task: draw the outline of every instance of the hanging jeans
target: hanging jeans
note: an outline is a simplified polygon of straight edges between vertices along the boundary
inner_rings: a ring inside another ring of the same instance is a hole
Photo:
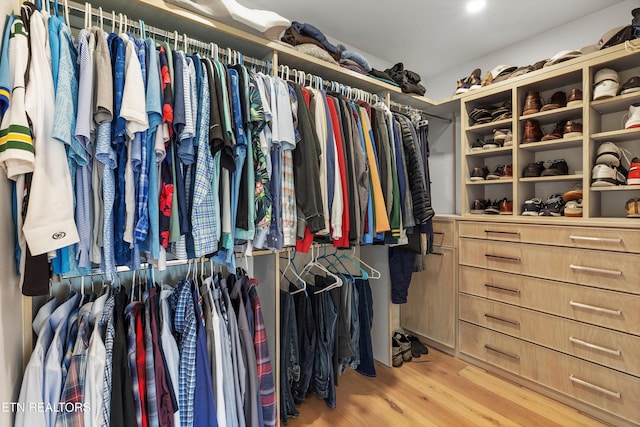
[[[305,293],[294,294],[294,302],[296,314],[300,368],[300,375],[298,380],[294,380],[292,386],[292,393],[295,404],[302,404],[309,389],[313,373],[314,363],[317,341],[317,333],[312,304],[310,297]]]
[[[312,286],[308,286],[312,293],[313,309],[316,322],[317,338],[317,343],[314,364],[314,389],[319,398],[324,399],[328,406],[332,409],[336,407],[335,382],[333,371],[333,353],[337,322],[337,311],[328,292],[322,292],[315,294],[318,288]]]
[[[353,351],[353,356],[344,360],[342,371],[344,372],[348,366],[353,369],[357,369],[360,363],[360,350],[359,346],[360,338],[360,327],[359,304],[359,294],[355,283],[352,282],[348,284],[351,295],[350,299],[351,309],[350,322],[351,344]]]
[[[356,279],[355,281],[359,302],[360,338],[359,342],[360,362],[356,371],[364,375],[371,377],[376,377],[374,362],[371,333],[373,317],[373,305],[371,288],[368,280]]]
[[[295,305],[293,297],[289,292],[280,289],[281,315],[281,325],[280,360],[281,366],[280,385],[281,389],[280,410],[281,419],[284,424],[288,424],[288,416],[297,418],[299,413],[295,406],[291,387],[293,383],[300,380],[300,369],[298,351],[298,335],[295,314]]]

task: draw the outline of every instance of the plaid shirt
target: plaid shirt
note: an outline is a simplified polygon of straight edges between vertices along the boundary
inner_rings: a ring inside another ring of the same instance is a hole
[[[112,382],[113,376],[112,363],[113,349],[115,333],[114,316],[115,296],[111,294],[105,303],[104,309],[99,324],[105,331],[105,347],[106,353],[103,386],[104,404],[102,414],[102,426],[110,426],[111,396]]]
[[[260,301],[256,287],[258,281],[254,279],[249,279],[244,283],[248,288],[248,294],[254,313],[254,346],[255,348],[260,399],[263,413],[264,426],[275,426],[277,422],[276,395],[274,382],[268,347],[267,335],[262,314]]]
[[[68,322],[67,338],[65,348],[64,346],[65,351],[61,368],[62,378],[61,384],[65,384],[66,379],[74,350],[76,338],[78,333],[78,328],[79,306],[71,312]]]
[[[179,366],[179,396],[178,400],[180,411],[180,421],[182,426],[192,426],[194,417],[194,399],[196,376],[196,350],[197,328],[196,319],[192,296],[190,291],[191,281],[181,281],[175,288],[170,300],[174,313],[174,333],[176,337],[180,355]]]
[[[197,159],[193,195],[192,218],[192,229],[196,258],[216,251],[218,247],[216,236],[217,231],[215,197],[212,186],[215,172],[213,159],[209,147],[210,103],[210,93],[207,73],[203,73],[202,86],[202,99],[200,103],[200,120]]]
[[[282,164],[282,190],[281,194],[282,206],[283,242],[283,246],[294,246],[296,242],[297,210],[295,193],[293,157],[293,150],[282,150],[283,159]]]
[[[136,356],[136,324],[134,310],[134,308],[139,302],[133,302],[126,306],[125,311],[125,316],[127,327],[127,351],[129,367],[132,383],[133,394],[136,411],[136,419],[139,427],[142,425],[142,414],[141,405]]]
[[[84,394],[86,367],[86,359],[89,342],[90,327],[88,319],[91,312],[91,308],[92,304],[90,303],[81,308],[80,318],[78,322],[77,337],[74,344],[69,366],[60,399],[60,403],[71,403],[75,404],[84,402]],[[58,412],[56,420],[56,427],[76,427],[84,425],[84,413],[80,410],[75,409],[72,411],[64,411]]]

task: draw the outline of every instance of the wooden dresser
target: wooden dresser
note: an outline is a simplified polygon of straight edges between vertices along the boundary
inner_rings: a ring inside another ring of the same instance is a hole
[[[460,220],[458,224],[459,242],[458,353],[461,358],[512,378],[615,425],[640,425],[640,230],[576,225],[566,222],[551,225],[526,223]]]

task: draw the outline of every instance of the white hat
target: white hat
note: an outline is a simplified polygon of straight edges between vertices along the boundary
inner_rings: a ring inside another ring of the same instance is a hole
[[[546,67],[565,61],[575,58],[582,55],[581,51],[571,50],[564,50],[559,52],[551,58],[545,63],[544,67]]]
[[[616,81],[610,80],[604,80],[599,83],[595,86],[593,100],[597,100],[616,96],[620,84]]]
[[[596,85],[606,80],[612,80],[619,84],[619,78],[618,74],[615,70],[608,68],[604,68],[597,71],[594,76],[594,80],[593,84]]]

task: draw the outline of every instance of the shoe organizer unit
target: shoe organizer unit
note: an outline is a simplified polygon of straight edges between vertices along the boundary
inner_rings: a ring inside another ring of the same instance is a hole
[[[513,166],[513,148],[514,144],[512,91],[508,89],[492,93],[488,96],[477,97],[470,101],[462,103],[463,167],[463,212],[467,214],[474,212],[484,211],[483,207],[488,207],[489,202],[499,202],[505,199],[512,202],[513,186],[513,176],[499,172],[497,168]],[[490,174],[488,177],[479,177],[478,171],[486,168]]]
[[[627,46],[619,45],[470,92],[461,97],[462,190],[461,215],[481,215],[478,201],[513,200],[513,214],[500,217],[535,221],[536,216],[522,216],[524,202],[540,199],[543,205],[570,191],[582,190],[582,199],[572,204],[570,222],[593,220],[624,224],[637,221],[632,216],[636,210],[640,213],[640,171],[631,172],[632,181],[628,182],[630,164],[635,157],[640,158],[640,85],[640,40]],[[491,173],[498,166],[512,164],[513,176],[508,179],[488,180],[478,178],[479,170],[486,166]],[[495,129],[511,129],[513,145],[505,147],[485,146]],[[513,116],[496,121],[489,120],[483,108],[494,111],[510,101]],[[539,176],[523,173],[527,165],[543,162],[546,171]],[[595,90],[602,77],[618,81],[607,83]],[[554,170],[563,160],[568,170]],[[611,96],[594,100],[595,93]],[[600,73],[596,81],[596,73],[605,68],[613,71]],[[594,165],[607,163],[594,172]],[[602,143],[610,144],[597,151]],[[582,207],[582,212],[576,209],[576,203]],[[619,94],[624,85],[625,93]]]

